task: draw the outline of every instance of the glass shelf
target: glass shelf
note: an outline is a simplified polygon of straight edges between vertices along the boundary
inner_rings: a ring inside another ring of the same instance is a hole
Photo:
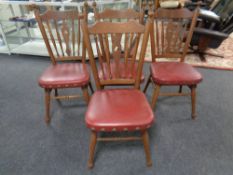
[[[20,54],[26,54],[33,55],[48,56],[48,54],[38,26],[33,17],[33,12],[28,10],[27,6],[33,4],[38,5],[41,12],[46,11],[46,9],[61,10],[78,9],[80,12],[83,6],[83,2],[72,2],[68,1],[64,2],[54,2],[22,1],[6,1],[2,0],[4,1],[0,1],[0,14],[4,14],[0,16],[0,53],[4,53],[13,54],[11,53]],[[97,0],[98,7],[101,11],[106,8],[119,9],[126,9],[131,7],[133,0],[101,0],[99,1]],[[21,17],[24,16],[29,16],[31,17],[26,19],[22,18],[17,18],[14,20],[10,20],[10,18],[15,17]],[[93,1],[89,1],[90,5]]]

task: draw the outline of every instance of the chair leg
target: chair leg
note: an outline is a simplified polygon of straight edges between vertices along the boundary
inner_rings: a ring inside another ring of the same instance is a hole
[[[90,99],[88,91],[88,86],[83,86],[82,89],[84,99],[88,105]]]
[[[151,105],[152,109],[154,109],[159,95],[160,90],[160,86],[158,85],[156,85],[156,86],[153,93]]]
[[[89,82],[89,86],[92,93],[94,93],[94,92],[91,82]]]
[[[148,87],[151,81],[151,75],[149,76],[144,89],[143,92],[146,93]]]
[[[58,90],[57,89],[53,89],[55,90],[55,97],[59,96],[58,95]]]
[[[88,164],[88,168],[91,168],[89,169],[93,168],[94,164],[94,157],[95,149],[97,141],[97,133],[93,131],[92,130],[91,136],[89,148],[89,157]]]
[[[150,152],[149,139],[147,129],[146,131],[142,131],[142,139],[144,147],[145,154],[146,156],[147,166],[152,166],[152,162]]]
[[[179,93],[182,93],[182,87],[184,86],[180,85],[179,88]]]
[[[50,97],[51,89],[45,89],[45,121],[48,125],[49,124],[51,119],[50,116]]]
[[[195,119],[196,117],[196,85],[192,86],[191,87],[191,94],[192,108],[192,119]]]

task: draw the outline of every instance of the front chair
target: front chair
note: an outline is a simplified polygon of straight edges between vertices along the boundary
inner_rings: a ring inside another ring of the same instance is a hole
[[[89,169],[93,167],[94,154],[97,141],[106,141],[139,140],[143,141],[148,166],[151,166],[152,162],[151,160],[147,130],[151,127],[154,117],[153,113],[145,96],[139,89],[146,46],[149,34],[149,25],[147,25],[145,32],[145,26],[144,26],[135,21],[132,21],[123,23],[101,22],[97,22],[92,26],[88,27],[84,21],[82,24],[82,29],[84,33],[84,40],[87,48],[92,70],[97,88],[98,89],[93,95],[88,106],[85,118],[87,127],[91,129],[90,152],[88,165]],[[132,132],[137,131],[141,132],[141,137],[122,137],[118,138],[112,137],[97,137],[97,134],[101,132]],[[137,64],[136,57],[138,49],[134,49],[133,57],[129,59],[128,55],[126,54],[129,50],[130,38],[136,39],[136,45],[138,45],[140,38],[144,34],[142,46],[138,63]],[[104,86],[109,85],[125,85],[129,85],[133,84],[135,88],[125,89],[103,89]],[[94,57],[93,51],[94,49],[98,51],[99,56],[97,62]],[[102,77],[99,76],[98,71],[100,69],[102,73]],[[106,60],[103,60],[103,52],[106,56]],[[113,59],[110,59],[110,52],[113,56]],[[122,48],[125,54],[121,54]],[[120,44],[123,39],[124,45]],[[91,41],[96,43],[91,45]],[[122,66],[125,68],[122,72]]]
[[[166,96],[176,96],[191,95],[192,103],[192,118],[194,119],[196,115],[195,109],[196,97],[196,88],[197,84],[201,82],[202,78],[201,74],[195,69],[191,65],[184,63],[184,61],[189,45],[191,39],[198,14],[198,9],[194,12],[192,12],[187,9],[158,9],[154,15],[154,23],[151,27],[150,35],[151,39],[151,47],[152,63],[150,67],[150,75],[148,79],[145,87],[144,92],[147,90],[149,83],[153,82],[155,86],[154,92],[153,92],[151,105],[154,109],[159,95]],[[160,93],[161,86],[180,86],[179,93]],[[179,60],[178,62],[171,61],[167,62],[161,62],[155,61],[160,58],[175,58]],[[186,85],[191,89],[191,93],[182,93],[182,86]]]
[[[35,15],[44,40],[52,63],[43,73],[39,79],[39,84],[45,91],[45,105],[46,111],[45,118],[45,122],[49,123],[51,119],[50,114],[50,107],[51,91],[55,89],[55,99],[67,99],[76,98],[80,95],[74,95],[64,96],[58,95],[58,89],[81,87],[83,93],[83,97],[88,104],[89,100],[88,86],[90,86],[93,92],[89,79],[90,79],[86,64],[85,63],[86,55],[84,51],[85,49],[83,45],[80,25],[82,20],[86,20],[86,15],[81,14],[77,11],[65,11],[61,12],[57,11],[48,11],[40,16],[39,11],[35,11]]]

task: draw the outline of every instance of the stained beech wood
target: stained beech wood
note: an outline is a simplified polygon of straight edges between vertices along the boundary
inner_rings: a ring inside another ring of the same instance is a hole
[[[57,89],[53,89],[55,90],[54,94],[56,98],[58,95],[58,90]]]
[[[87,12],[85,8],[83,12],[84,13],[80,14],[78,10],[65,11],[57,11],[47,10],[44,14],[40,14],[38,8],[35,11],[35,16],[37,21],[51,60],[52,64],[55,65],[59,62],[72,61],[82,61],[81,65],[82,64],[85,70],[87,65],[85,64],[86,58],[86,50],[84,45],[82,41],[83,41],[81,29],[81,21],[87,21]],[[46,123],[50,123],[50,108],[49,103],[50,99],[50,91],[53,89],[45,89],[46,118],[45,119]],[[79,98],[81,95],[58,95],[56,88],[55,90],[55,97],[52,99],[68,99]],[[93,92],[93,89],[90,82],[82,87],[83,96],[86,102],[89,103],[89,96],[87,86],[91,86],[90,87]]]
[[[51,89],[45,89],[45,112],[46,110],[45,117],[45,122],[48,124],[50,121],[51,120],[50,115],[50,97]]]
[[[79,95],[58,95],[60,96],[55,96],[51,98],[59,100],[60,99],[64,100],[68,100],[76,98],[80,98],[83,96]]]
[[[141,24],[136,21],[132,21],[117,23],[103,21],[105,22],[97,21],[93,26],[88,26],[84,20],[81,25],[83,32],[84,40],[90,61],[94,79],[96,84],[97,90],[102,90],[104,86],[109,85],[133,85],[135,89],[140,89],[140,84],[145,53],[148,40],[151,20],[148,20],[146,26]],[[89,157],[88,166],[91,169],[94,165],[94,152],[95,146],[97,141],[127,141],[138,140],[143,141],[148,166],[151,166],[152,162],[150,156],[149,145],[147,131],[143,131],[141,137],[97,137],[97,133],[93,130],[91,136]],[[136,61],[136,57],[138,49],[139,41],[143,36],[141,49],[138,61]],[[98,56],[98,64],[93,53],[94,48],[97,52]],[[125,75],[122,75],[122,71],[120,66],[124,66]],[[130,50],[132,45],[135,40],[134,49]],[[100,78],[99,73],[103,73],[102,79]],[[91,40],[95,42],[95,44],[91,44]],[[130,57],[130,52],[132,53],[133,57]],[[131,71],[136,68],[135,72]]]
[[[196,117],[196,85],[192,86],[191,87],[191,93],[192,107],[192,119],[195,119]]]
[[[142,131],[142,137],[144,148],[145,153],[146,157],[147,166],[152,166],[152,162],[150,154],[150,150],[149,141],[148,132],[146,131]]]
[[[92,130],[91,135],[89,149],[89,157],[88,164],[88,168],[91,168],[89,169],[93,168],[94,164],[94,159],[95,149],[97,141],[97,133],[93,131]]]
[[[82,87],[83,97],[87,104],[89,103],[90,97],[88,91],[88,86],[87,85]]]
[[[110,60],[114,59],[114,61],[118,68],[120,64],[121,60],[119,59],[120,55],[123,55],[126,67],[130,67],[128,71],[132,72],[130,73],[132,74],[134,70],[133,64],[134,66],[136,59],[136,57],[140,36],[141,38],[140,34],[136,35],[128,32],[124,35],[118,34],[109,36],[107,36],[111,38],[113,48],[117,48],[113,50],[110,49],[110,52],[102,52],[102,54],[101,55],[99,50],[105,50],[106,46],[105,42],[107,38],[101,35],[98,35],[100,43],[100,45],[97,49],[98,57],[100,57],[103,59],[99,59],[102,73],[104,74],[104,71],[102,67],[102,63],[106,61],[108,62],[107,66],[108,68],[105,73],[110,74],[115,73],[113,74],[118,78],[122,78],[120,77],[120,73],[117,68],[114,72],[109,72],[111,71],[109,67]],[[125,22],[133,20],[137,21],[136,25],[137,24],[144,24],[144,13],[145,5],[142,5],[142,8],[140,12],[138,12],[132,9],[120,10],[110,9],[106,9],[99,13],[96,2],[93,2],[93,8],[95,20],[96,22],[100,21],[105,22],[115,22],[122,23],[123,27]],[[112,31],[115,33],[114,29],[115,29],[114,23],[113,24],[113,26],[109,25],[110,26]],[[131,26],[136,28],[140,29],[139,25],[138,26],[134,25],[136,26]],[[124,48],[121,47],[121,42],[124,43]],[[112,85],[108,83],[104,85],[107,86]]]
[[[88,27],[84,20],[82,26],[83,31],[88,31],[84,33],[84,38],[88,52],[93,73],[96,84],[98,90],[107,85],[122,85],[126,84],[129,85],[133,85],[138,89],[140,85],[140,80],[142,73],[142,66],[144,61],[144,57],[147,43],[149,35],[149,24],[147,24],[147,27],[144,26],[135,21],[123,22],[124,23],[102,22],[97,22],[93,25]],[[133,53],[131,52],[134,58],[133,60],[129,59],[130,55],[129,53],[130,47],[130,39],[132,42],[135,38],[135,46],[138,47],[140,38],[145,31],[143,42],[139,60],[136,66],[136,57],[138,50],[137,48],[133,49]],[[91,39],[95,42],[95,48],[94,48],[97,52],[99,61],[99,65],[97,65],[94,56],[92,47],[90,43]],[[122,75],[120,68],[120,64],[125,66],[125,73],[128,76]],[[98,72],[100,70],[103,75],[103,79],[100,79]],[[125,54],[120,54],[121,50],[123,50]],[[116,66],[114,71],[113,69],[112,65]],[[102,42],[103,50],[100,46]],[[112,37],[115,40],[111,40]],[[103,58],[105,54],[105,60]],[[124,44],[122,44],[121,39]],[[110,46],[111,43],[112,49]]]
[[[87,13],[80,14],[77,10],[69,11],[50,11],[52,10],[47,11],[43,14],[39,14],[39,10],[36,10],[35,13],[36,18],[44,40],[49,54],[54,65],[57,61],[74,60],[80,60],[85,59],[83,54],[81,54],[81,47],[84,47],[82,40],[81,29],[80,24],[82,20],[87,20]]]
[[[159,8],[154,13],[150,12],[150,15],[152,15],[153,25],[151,22],[150,30],[151,48],[152,62],[156,62],[160,58],[179,58],[179,62],[184,62],[193,33],[194,28],[196,24],[197,19],[199,12],[199,8],[192,12],[185,8],[181,9],[165,9]],[[156,83],[151,77],[153,75],[150,75],[145,86],[144,91],[145,93],[150,83],[153,81],[156,85],[152,96],[151,105],[154,109],[159,95],[164,96],[182,96],[191,95],[192,101],[192,118],[195,118],[196,114],[195,112],[196,92],[196,85],[191,86],[191,93],[182,93],[182,86],[185,86],[186,84],[181,85],[177,85],[179,89],[178,93],[160,93],[161,87],[166,85]]]
[[[109,137],[105,138],[97,138],[97,141],[131,141],[142,140],[142,137]]]
[[[152,100],[151,105],[152,109],[154,109],[157,102],[158,97],[160,92],[160,86],[158,85],[156,85],[152,96]]]
[[[149,76],[146,82],[146,84],[143,91],[145,93],[146,92],[148,87],[151,82],[151,76]]]

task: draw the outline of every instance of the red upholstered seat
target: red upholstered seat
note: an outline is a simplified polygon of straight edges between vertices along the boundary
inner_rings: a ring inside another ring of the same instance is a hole
[[[137,75],[137,68],[138,64],[136,63],[134,64],[133,75],[131,69],[131,64],[129,63],[127,67],[126,67],[124,63],[120,63],[119,66],[118,70],[117,67],[115,63],[112,63],[110,64],[111,68],[111,72],[112,78],[116,78],[117,76],[117,72],[118,73],[120,74],[118,76],[124,78],[133,78],[135,79]],[[109,79],[108,67],[106,63],[104,63],[103,66],[103,72],[101,68],[98,72],[100,79]],[[141,80],[142,81],[144,80],[144,76],[142,73]],[[117,69],[118,71],[118,72],[116,71]]]
[[[150,68],[151,70],[152,79],[153,79],[155,83],[162,85],[193,85],[197,84],[202,81],[202,77],[200,73],[194,68],[190,65],[185,63],[177,62],[154,62],[156,63],[152,63]]]
[[[47,68],[44,72],[39,79],[39,85],[44,88],[60,88],[77,87],[82,86],[88,84],[89,80],[89,75],[87,70],[83,64],[81,63],[62,63],[60,64],[52,65]]]
[[[86,114],[86,122],[87,126],[93,130],[98,131],[125,131],[142,130],[150,127],[154,119],[154,116],[150,106],[144,94],[140,91],[136,89],[110,89],[106,90],[96,91],[93,95],[88,106]]]

